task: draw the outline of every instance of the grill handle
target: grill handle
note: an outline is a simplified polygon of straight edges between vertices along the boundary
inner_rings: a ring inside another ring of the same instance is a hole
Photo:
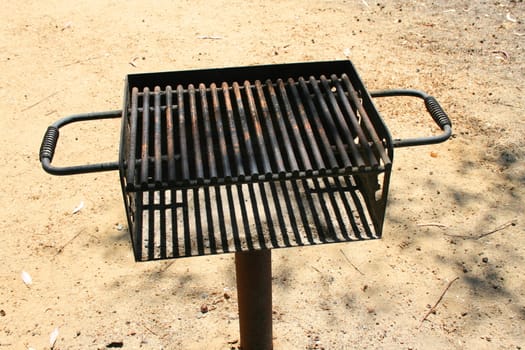
[[[374,91],[369,94],[374,98],[385,97],[408,96],[422,98],[423,99],[427,110],[433,119],[443,132],[439,135],[433,136],[404,139],[396,139],[392,142],[394,147],[403,147],[434,144],[444,142],[452,135],[451,122],[447,115],[435,98],[422,91],[409,89],[395,89],[393,90],[384,90]]]
[[[79,114],[69,116],[59,120],[49,126],[43,138],[39,154],[40,161],[44,170],[53,175],[69,175],[96,172],[117,170],[119,166],[119,162],[112,162],[91,164],[65,167],[56,167],[51,164],[57,144],[59,136],[59,129],[64,126],[71,123],[86,121],[103,119],[118,118],[122,116],[122,111],[120,110],[103,112]]]

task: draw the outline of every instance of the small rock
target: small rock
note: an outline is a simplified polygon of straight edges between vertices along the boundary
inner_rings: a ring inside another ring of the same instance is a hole
[[[208,305],[206,304],[202,304],[200,307],[201,314],[202,312],[203,314],[208,312],[209,310]]]
[[[115,341],[113,342],[112,342],[106,345],[106,348],[122,348],[123,346],[123,341]]]
[[[487,257],[483,257],[482,260],[483,263],[488,263],[488,258]]]
[[[6,316],[6,312],[2,309],[1,311],[0,309],[0,316],[3,316],[1,317]]]

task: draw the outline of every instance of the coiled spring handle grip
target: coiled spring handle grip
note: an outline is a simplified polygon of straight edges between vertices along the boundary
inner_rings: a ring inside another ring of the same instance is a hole
[[[74,166],[60,167],[53,166],[51,163],[53,159],[59,136],[59,129],[64,126],[71,123],[85,121],[103,119],[118,118],[122,116],[122,111],[119,110],[113,111],[94,113],[89,113],[72,115],[59,120],[48,127],[43,139],[40,149],[39,156],[40,160],[45,171],[53,175],[69,175],[105,171],[117,170],[119,166],[119,162],[112,162],[91,164]]]
[[[396,139],[392,142],[394,147],[404,147],[413,146],[434,144],[446,141],[452,135],[451,123],[450,119],[435,98],[422,91],[409,89],[396,89],[394,90],[386,90],[374,91],[369,94],[374,98],[385,97],[408,96],[422,98],[423,99],[427,110],[435,122],[443,132],[442,134],[434,136],[412,138],[406,139]]]

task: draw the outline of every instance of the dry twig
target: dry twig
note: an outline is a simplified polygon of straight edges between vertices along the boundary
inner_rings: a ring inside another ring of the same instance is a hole
[[[92,61],[93,60],[94,60],[108,56],[110,55],[107,53],[105,54],[94,56],[89,57],[85,59],[78,59],[74,61],[63,65],[62,67],[66,67],[71,66],[76,64],[80,64]]]
[[[496,54],[498,54],[500,58],[506,61],[506,60],[510,59],[510,56],[506,51],[502,50],[493,50],[495,51],[491,51],[491,53]]]
[[[175,260],[172,260],[172,261],[166,264],[159,269],[159,272],[164,272],[170,267],[174,264]]]
[[[444,233],[448,236],[456,238],[469,239],[474,240],[478,240],[482,238],[500,231],[509,227],[510,226],[515,226],[517,222],[517,219],[513,219],[513,220],[501,225],[490,231],[483,233],[479,235],[456,235]]]
[[[443,298],[445,294],[454,282],[459,279],[459,277],[455,277],[454,279],[449,282],[437,301],[429,310],[421,320],[419,325],[418,328],[420,328],[422,324],[427,318],[431,313],[435,312],[436,308]]]
[[[444,228],[448,227],[447,225],[438,223],[420,223],[416,225],[420,227],[432,226],[437,227]]]
[[[312,264],[310,267],[319,273],[322,274],[322,272],[314,266]]]
[[[58,91],[55,92],[45,97],[31,105],[24,108],[20,111],[24,112],[34,107],[48,99],[58,94]]]
[[[207,35],[202,35],[204,36],[199,36],[196,38],[201,39],[219,40],[223,38],[221,36]]]
[[[358,272],[362,275],[364,275],[364,273],[359,270],[350,260],[346,255],[342,249],[340,249],[340,251],[345,258],[352,267]]]
[[[82,233],[85,232],[85,229],[82,229],[76,234],[68,241],[63,245],[58,250],[55,255],[56,256],[60,254],[65,248],[68,245],[74,240]]]
[[[148,331],[154,335],[157,336],[157,333],[152,330],[147,326],[146,326],[144,322],[139,323]]]

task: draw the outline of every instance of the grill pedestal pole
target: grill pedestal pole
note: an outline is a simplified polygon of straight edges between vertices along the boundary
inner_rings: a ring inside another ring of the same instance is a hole
[[[246,350],[270,350],[273,348],[272,341],[272,290],[271,267],[271,249],[258,250],[260,251],[239,252],[235,253],[237,287],[240,331],[240,339],[241,349]]]

